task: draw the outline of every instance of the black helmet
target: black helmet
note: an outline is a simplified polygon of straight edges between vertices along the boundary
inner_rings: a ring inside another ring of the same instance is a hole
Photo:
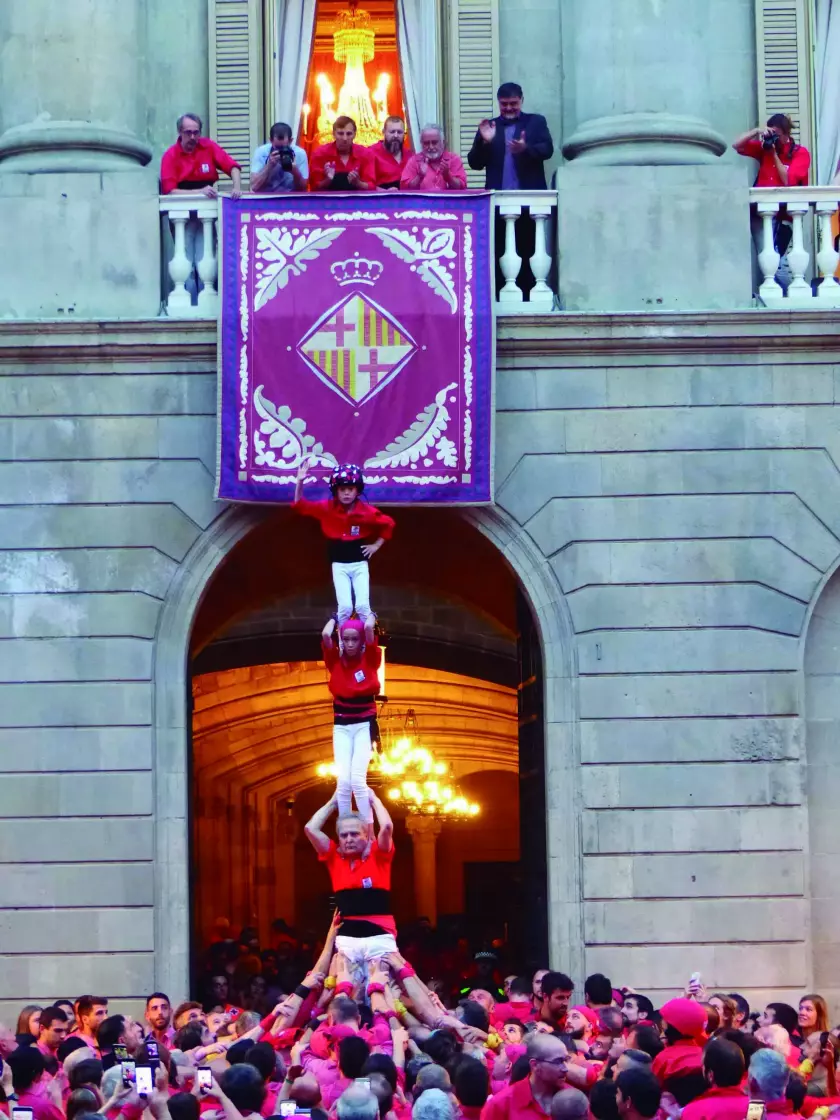
[[[361,467],[354,464],[342,464],[333,471],[329,479],[329,488],[334,496],[338,487],[344,485],[356,487],[360,496],[364,489],[364,479]]]

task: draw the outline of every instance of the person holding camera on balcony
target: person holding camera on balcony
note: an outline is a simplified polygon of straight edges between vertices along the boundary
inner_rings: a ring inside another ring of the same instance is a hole
[[[740,154],[758,161],[759,167],[754,186],[758,188],[778,188],[808,186],[810,155],[805,147],[796,143],[792,137],[793,125],[789,116],[777,112],[769,118],[765,128],[758,127],[737,138],[732,147]],[[780,258],[775,278],[786,294],[792,278],[791,266],[786,258],[792,239],[792,224],[785,205],[781,204],[773,219],[774,247]],[[757,255],[763,249],[763,223],[754,205],[751,209],[751,225]],[[760,277],[755,275],[756,287],[760,282]]]
[[[292,130],[289,124],[277,121],[270,129],[270,140],[256,149],[252,158],[250,185],[252,191],[258,193],[290,193],[307,190],[309,175],[308,159],[305,150],[292,142]]]
[[[805,147],[796,143],[792,137],[793,125],[789,117],[781,113],[776,113],[769,118],[765,128],[758,127],[744,134],[734,141],[733,148],[740,154],[757,160],[760,164],[754,187],[794,187],[807,185],[810,165],[810,154]]]

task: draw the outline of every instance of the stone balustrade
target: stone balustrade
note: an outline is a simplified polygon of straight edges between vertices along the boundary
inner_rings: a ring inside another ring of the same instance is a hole
[[[552,213],[557,207],[557,192],[552,190],[534,191],[495,191],[495,210],[504,223],[504,237],[497,239],[496,252],[504,282],[497,296],[497,314],[537,314],[551,312],[557,305],[555,293],[549,283],[554,261],[555,238],[550,232]],[[524,215],[533,228],[529,231],[527,223],[520,233],[520,244],[530,247],[533,239],[533,250],[528,261],[535,283],[527,295],[518,283],[525,261],[516,248],[516,223]]]
[[[552,216],[557,200],[556,191],[503,191],[495,193],[495,209],[503,224],[504,234],[497,239],[496,256],[503,280],[496,301],[497,314],[533,314],[550,312],[556,307],[556,294],[550,282],[555,255]],[[162,310],[170,317],[216,318],[219,311],[217,281],[218,265],[216,233],[219,201],[198,197],[162,195],[160,199],[163,255],[166,267],[163,271]],[[520,275],[527,263],[535,283],[527,293],[520,285]],[[527,262],[517,249],[517,220],[525,216],[519,228],[519,246],[529,253]]]
[[[840,187],[752,188],[749,201],[755,205],[756,218],[753,224],[761,226],[757,239],[758,263],[762,279],[758,292],[761,301],[765,306],[790,308],[803,307],[812,309],[840,307],[840,286],[837,276],[840,254],[835,247],[837,225],[834,219],[840,204]],[[778,239],[775,235],[781,223],[789,227],[790,245],[781,271],[782,258],[777,249]]]
[[[219,200],[200,197],[164,195],[160,198],[163,255],[166,265],[163,277],[162,309],[171,317],[216,318],[220,312],[217,285],[218,263],[216,247],[216,228],[219,210]]]

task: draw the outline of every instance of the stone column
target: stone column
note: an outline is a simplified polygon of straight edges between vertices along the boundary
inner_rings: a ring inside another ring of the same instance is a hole
[[[300,833],[300,824],[296,818],[287,814],[285,802],[278,807],[278,817],[274,837],[274,849],[273,858],[275,873],[273,911],[268,917],[270,922],[278,918],[284,918],[290,926],[294,926],[296,918],[295,861],[296,843]]]
[[[575,129],[562,146],[565,157],[601,164],[693,164],[714,162],[726,148],[726,142],[700,114],[710,104],[708,53],[714,49],[714,37],[720,29],[710,27],[706,5],[687,4],[679,0],[563,0],[564,92],[567,104],[566,118],[572,117]]]
[[[415,895],[417,915],[427,916],[432,926],[436,926],[437,916],[436,854],[436,841],[442,829],[442,822],[434,817],[409,816],[406,821],[407,829],[412,838],[414,854],[414,867]]]
[[[745,169],[734,160],[720,161],[728,143],[703,115],[720,102],[720,90],[712,90],[710,57],[728,28],[712,20],[706,6],[677,0],[564,0],[562,12],[566,137],[562,153],[571,163],[560,169],[558,221],[561,299],[566,310],[595,311],[722,309],[748,306],[751,301],[751,255]]]
[[[158,95],[145,80],[146,20],[143,0],[79,0],[57,4],[47,0],[5,0],[0,7],[0,239],[8,259],[26,260],[26,269],[7,270],[0,284],[0,318],[125,317],[155,315],[160,307],[160,222],[157,203],[158,171],[146,138],[147,100]],[[200,39],[183,49],[202,51]]]

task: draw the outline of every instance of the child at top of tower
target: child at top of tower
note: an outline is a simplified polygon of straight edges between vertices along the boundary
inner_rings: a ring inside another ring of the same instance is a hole
[[[356,619],[345,620],[338,628],[333,618],[329,620],[322,633],[322,646],[325,664],[330,674],[329,687],[333,700],[334,721],[333,734],[334,757],[337,773],[336,799],[340,817],[350,813],[354,795],[359,814],[368,825],[373,819],[367,780],[367,772],[372,752],[371,730],[376,718],[376,699],[380,686],[378,672],[383,656],[374,632],[374,616],[369,614],[365,624]]]
[[[393,519],[362,499],[364,480],[361,468],[353,464],[338,466],[328,479],[332,498],[314,501],[303,497],[303,483],[312,461],[304,460],[297,471],[293,508],[302,514],[317,519],[328,542],[328,550],[336,596],[339,628],[352,615],[355,604],[356,616],[365,624],[371,612],[368,561],[392,535],[395,524]]]

